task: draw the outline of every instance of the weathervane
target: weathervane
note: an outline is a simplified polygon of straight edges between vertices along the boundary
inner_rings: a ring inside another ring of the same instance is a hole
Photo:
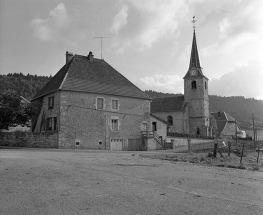
[[[193,25],[194,33],[195,31],[195,22],[198,20],[195,20],[195,16],[193,16],[193,22],[192,20]]]

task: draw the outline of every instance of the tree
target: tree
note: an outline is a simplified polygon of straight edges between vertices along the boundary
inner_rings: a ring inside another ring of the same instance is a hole
[[[27,105],[22,103],[19,95],[9,92],[3,92],[1,93],[0,94],[0,129],[7,129],[7,131],[10,126],[15,126],[18,124],[24,124],[29,121],[30,118],[32,113],[31,108],[31,107]]]

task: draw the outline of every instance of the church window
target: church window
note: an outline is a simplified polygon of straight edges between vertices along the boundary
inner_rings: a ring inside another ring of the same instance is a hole
[[[205,89],[207,89],[207,83],[205,81]]]
[[[192,85],[191,83],[192,86],[192,89],[196,89],[196,81],[192,81]]]
[[[173,118],[170,114],[167,118],[168,123],[169,125],[173,125]]]

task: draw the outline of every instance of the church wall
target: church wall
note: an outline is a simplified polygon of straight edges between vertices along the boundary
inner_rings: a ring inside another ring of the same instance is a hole
[[[190,132],[188,133],[192,134],[196,134],[196,131],[197,127],[199,128],[200,134],[201,135],[202,135],[206,136],[207,134],[208,121],[206,118],[190,118],[189,128]]]
[[[184,116],[184,112],[182,111],[177,111],[173,112],[158,112],[153,114],[161,118],[166,121],[167,121],[167,118],[169,115],[173,117],[173,123],[172,127],[170,124],[170,132],[187,133],[187,131],[185,131],[185,128],[187,128],[187,126],[185,126],[185,117],[187,117],[188,116]]]

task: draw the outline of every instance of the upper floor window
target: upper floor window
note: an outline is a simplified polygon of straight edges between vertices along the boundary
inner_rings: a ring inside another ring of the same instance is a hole
[[[191,85],[192,89],[196,89],[196,81],[192,81]]]
[[[207,89],[207,82],[205,82],[205,89]]]
[[[119,103],[118,99],[112,99],[111,105],[111,109],[114,111],[118,111],[119,107]]]
[[[54,107],[54,96],[50,97],[48,99],[48,109],[53,109]]]
[[[157,131],[157,122],[152,122],[152,131]]]
[[[103,110],[104,108],[104,98],[97,98],[97,103],[96,101],[97,106],[97,110]]]
[[[169,125],[173,125],[173,118],[170,114],[167,118],[167,121]]]

